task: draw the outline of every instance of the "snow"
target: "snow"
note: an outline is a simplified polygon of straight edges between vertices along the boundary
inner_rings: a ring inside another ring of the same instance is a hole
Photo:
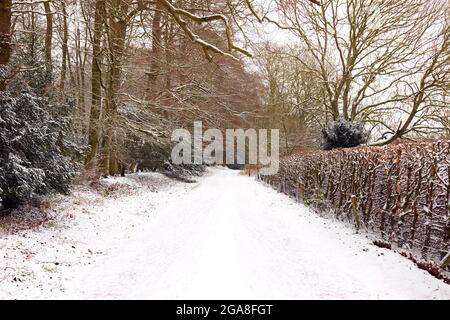
[[[113,299],[450,299],[450,286],[419,269],[410,261],[392,251],[376,247],[365,236],[356,234],[347,225],[322,218],[293,200],[238,172],[224,169],[211,169],[209,173],[194,184],[175,183],[156,173],[117,178],[112,183],[122,183],[134,185],[138,191],[115,198],[96,198],[89,196],[83,201],[69,201],[60,207],[60,218],[38,231],[26,231],[0,238],[0,286],[0,298]]]

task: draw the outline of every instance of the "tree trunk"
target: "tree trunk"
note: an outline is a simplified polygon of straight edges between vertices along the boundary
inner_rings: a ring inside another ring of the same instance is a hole
[[[105,134],[105,139],[103,153],[103,174],[108,177],[111,173],[111,160],[116,151],[115,151],[117,144],[112,142],[112,138],[115,129],[119,104],[118,95],[120,89],[122,73],[122,63],[124,52],[128,19],[127,14],[129,6],[127,2],[120,0],[114,0],[110,9],[108,28],[109,38],[109,47],[110,65],[108,81],[108,91],[106,97],[106,109],[104,115],[104,119],[106,127]]]
[[[173,47],[173,41],[174,27],[173,23],[167,23],[165,31],[164,39],[165,43],[165,56],[166,62],[165,69],[166,67],[165,74],[166,74],[165,81],[165,89],[170,91],[172,79],[171,78],[171,70],[172,56],[171,49],[169,49]]]
[[[11,54],[11,24],[12,10],[11,12],[12,0],[2,0],[0,3],[0,67],[7,66],[10,60]],[[4,91],[6,88],[6,81],[3,81],[3,79],[0,79],[0,91]]]
[[[448,252],[446,256],[441,260],[440,265],[441,268],[445,268],[449,266],[450,264],[450,252]]]
[[[156,6],[156,10],[153,18],[152,25],[152,55],[151,59],[150,72],[148,76],[149,78],[148,88],[149,98],[155,93],[156,82],[158,75],[160,72],[160,67],[162,35],[161,21],[162,17],[162,13],[160,4],[158,3]]]
[[[53,74],[52,53],[52,47],[53,25],[53,18],[51,12],[50,0],[45,2],[44,3],[43,2],[46,15],[46,24],[45,47],[46,69],[47,76],[47,80],[51,82],[52,72]]]
[[[89,124],[89,136],[88,136],[90,151],[86,158],[85,162],[86,168],[93,168],[97,167],[97,158],[99,146],[99,133],[101,120],[100,116],[102,92],[101,88],[102,76],[101,64],[102,58],[102,48],[101,44],[102,34],[102,30],[104,22],[103,20],[105,12],[105,0],[96,0],[96,6],[93,37],[92,41],[93,53],[92,59],[91,82],[92,89],[91,106]]]
[[[65,0],[61,1],[61,2],[63,18],[63,29],[62,50],[62,55],[61,76],[60,85],[61,93],[63,93],[65,86],[66,76],[67,70],[68,48],[68,31],[67,12]]]
[[[78,111],[77,115],[79,119],[80,123],[80,130],[84,133],[85,103],[85,80],[84,63],[82,53],[82,41],[81,32],[79,27],[77,27],[76,34],[76,39],[75,43],[76,45],[76,71],[75,69],[77,83],[78,95],[78,106],[77,111]]]

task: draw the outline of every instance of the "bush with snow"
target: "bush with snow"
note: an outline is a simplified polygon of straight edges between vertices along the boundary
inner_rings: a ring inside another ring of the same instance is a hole
[[[25,203],[37,195],[43,195],[52,192],[68,193],[69,185],[76,172],[76,165],[65,151],[69,145],[64,126],[68,125],[62,120],[58,121],[48,112],[49,108],[48,103],[45,99],[35,97],[27,93],[23,93],[16,97],[12,97],[9,93],[0,92],[0,197],[3,207],[9,208]]]
[[[167,159],[164,163],[164,170],[163,172],[167,175],[172,176],[178,178],[193,176],[200,176],[204,173],[206,169],[206,165],[188,164],[182,164],[180,165],[174,164],[168,160]]]
[[[368,132],[364,129],[364,125],[359,122],[352,122],[348,121],[343,118],[339,118],[339,119],[332,123],[329,127],[322,130],[322,150],[330,150],[338,148],[350,148],[359,146],[367,143],[369,136]]]

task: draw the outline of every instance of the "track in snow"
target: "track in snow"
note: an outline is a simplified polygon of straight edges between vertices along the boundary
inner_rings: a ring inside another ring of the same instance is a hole
[[[238,172],[222,169],[214,169],[211,175],[201,180],[199,184],[187,192],[159,195],[172,198],[153,208],[156,214],[138,233],[122,241],[119,248],[106,255],[86,272],[78,275],[68,283],[63,298],[170,299],[408,299],[425,298],[450,299],[450,287],[417,268],[408,260],[393,252],[375,247],[365,238],[339,222],[323,219],[303,206],[252,179],[242,176]]]

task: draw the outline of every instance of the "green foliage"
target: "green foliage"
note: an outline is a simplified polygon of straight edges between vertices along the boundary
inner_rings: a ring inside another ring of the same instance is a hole
[[[68,193],[70,183],[76,172],[77,166],[66,151],[72,149],[71,140],[67,133],[65,120],[54,117],[48,112],[49,106],[47,100],[36,97],[28,93],[22,93],[17,97],[13,97],[8,93],[0,92],[0,196],[3,207],[13,207],[25,203],[37,195],[43,195],[52,192]]]
[[[327,128],[322,130],[322,150],[330,150],[338,148],[350,148],[359,146],[368,142],[369,136],[368,132],[364,128],[364,124],[357,122],[352,122],[348,121],[343,118],[339,118],[338,120],[334,122]]]

